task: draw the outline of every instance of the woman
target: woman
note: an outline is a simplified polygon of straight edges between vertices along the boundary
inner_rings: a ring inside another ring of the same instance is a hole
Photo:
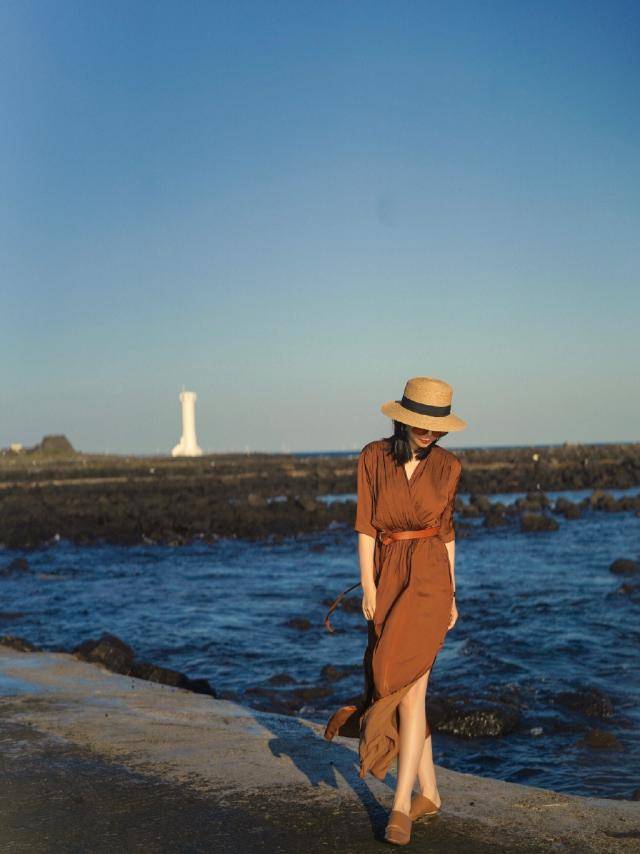
[[[439,812],[441,802],[436,783],[430,733],[425,707],[427,681],[448,630],[454,626],[458,617],[455,599],[455,552],[454,505],[462,467],[459,458],[436,444],[447,432],[463,430],[467,423],[451,412],[452,388],[448,383],[428,376],[408,380],[401,400],[384,403],[380,410],[393,419],[394,436],[366,444],[358,459],[356,522],[361,583],[363,590],[362,613],[369,622],[369,641],[364,657],[365,689],[359,706],[344,706],[333,715],[324,732],[328,740],[336,734],[359,737],[360,778],[369,771],[382,781],[392,760],[397,757],[397,787],[384,839],[401,845],[410,842],[412,820]],[[421,792],[412,801],[411,794],[417,776]],[[333,604],[325,621],[336,606],[346,591]]]

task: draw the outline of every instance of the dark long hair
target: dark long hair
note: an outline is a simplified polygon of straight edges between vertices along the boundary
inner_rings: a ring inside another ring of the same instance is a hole
[[[389,451],[397,464],[404,464],[408,462],[413,458],[413,454],[409,439],[409,426],[393,418],[394,434],[386,439]],[[438,437],[426,447],[417,449],[415,453],[416,459],[421,460],[428,456],[434,445],[438,442],[440,437]]]

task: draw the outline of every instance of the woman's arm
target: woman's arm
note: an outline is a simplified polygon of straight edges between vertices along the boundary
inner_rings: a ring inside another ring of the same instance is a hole
[[[455,573],[455,539],[454,539],[446,543],[445,544],[448,554],[450,566],[450,573],[453,591],[455,592],[456,588]]]
[[[441,525],[440,534],[448,553],[452,589],[455,595],[456,588],[455,567],[455,525],[454,520],[455,502],[461,474],[461,464],[457,459],[452,470],[447,505],[441,519]],[[452,600],[451,611],[448,629],[452,628],[458,620],[458,614],[455,596]]]
[[[372,522],[373,512],[373,503],[371,474],[367,464],[367,454],[364,448],[359,457],[357,472],[357,510],[354,528],[358,533],[358,552],[361,584],[363,589],[362,612],[366,619],[372,619],[375,611],[376,595],[376,588],[374,578],[374,557],[377,531]]]
[[[360,578],[363,591],[362,612],[366,619],[373,619],[376,603],[376,594],[377,592],[374,580],[374,559],[375,539],[367,534],[358,533],[358,550],[360,569]]]

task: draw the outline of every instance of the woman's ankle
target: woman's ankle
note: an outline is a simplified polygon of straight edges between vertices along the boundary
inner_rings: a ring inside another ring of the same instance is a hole
[[[410,799],[407,801],[399,800],[394,802],[391,809],[400,811],[408,815],[410,812],[411,807],[411,803]]]
[[[435,806],[440,806],[441,800],[439,792],[437,786],[432,786],[420,787],[419,792],[425,797],[434,802]]]

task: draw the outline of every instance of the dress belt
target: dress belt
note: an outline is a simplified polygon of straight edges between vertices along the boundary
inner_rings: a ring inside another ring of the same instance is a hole
[[[436,535],[440,531],[440,526],[431,526],[426,528],[417,530],[410,530],[390,532],[378,531],[376,537],[382,544],[387,545],[398,540],[425,538]],[[328,631],[333,634],[334,630],[330,623],[330,616],[337,607],[344,596],[352,590],[361,585],[361,581],[357,583],[341,592],[332,603],[326,615],[324,623]]]
[[[378,531],[378,537],[383,544],[387,545],[394,541],[399,540],[421,538],[429,537],[435,535],[439,532],[440,528],[439,526],[433,526],[418,530],[411,530],[390,532]]]

